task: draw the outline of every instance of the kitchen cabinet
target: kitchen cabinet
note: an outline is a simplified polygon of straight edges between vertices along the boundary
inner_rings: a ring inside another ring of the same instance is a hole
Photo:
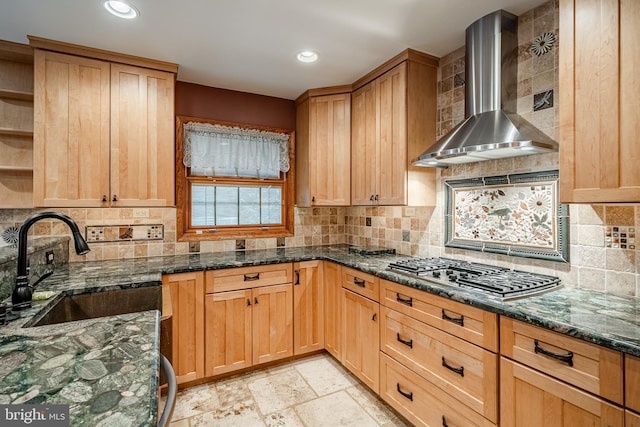
[[[342,329],[343,325],[342,316],[342,287],[341,282],[342,268],[339,264],[327,261],[324,261],[323,273],[324,277],[324,301],[325,349],[339,361],[342,362]]]
[[[212,376],[288,357],[293,355],[293,286],[290,279],[292,266],[289,262],[282,264],[206,271],[206,289],[216,291],[206,294],[205,301],[206,310],[205,321],[205,376]],[[290,270],[288,274],[280,275],[286,269]],[[281,281],[278,285],[272,281]],[[281,279],[273,279],[274,275]]]
[[[550,376],[513,361],[501,357],[500,371],[501,375],[501,426],[508,427],[535,427],[553,425],[568,427],[580,427],[588,425],[598,426],[619,427],[624,425],[624,410],[598,397],[585,392],[573,386],[555,379]]]
[[[33,208],[33,202],[33,51],[29,46],[0,40],[0,151],[2,155],[0,162],[0,198],[3,208]]]
[[[353,84],[352,107],[351,163],[352,175],[352,205],[435,205],[435,171],[431,168],[414,167],[410,164],[430,144],[435,142],[436,90],[438,59],[409,49],[382,65]]]
[[[175,372],[178,384],[193,381],[204,377],[204,272],[190,272],[165,275],[162,278],[162,287],[168,289],[171,296],[172,318],[172,354],[170,358]]]
[[[379,391],[379,350],[380,346],[379,323],[379,303],[347,290],[343,288],[343,317],[343,365],[348,369],[365,384],[377,394]]]
[[[637,125],[640,121],[640,82],[637,78],[637,71],[640,66],[640,48],[637,42],[640,38],[640,3],[636,1],[612,0],[560,0],[560,21],[559,89],[560,93],[559,127],[560,151],[560,201],[564,203],[597,203],[640,202],[640,146],[637,142]]]
[[[321,350],[325,347],[324,332],[324,296],[323,261],[305,261],[294,263],[293,308],[294,354],[297,355]]]
[[[637,414],[627,410],[626,412],[625,410],[625,427],[640,427],[640,415]]]
[[[482,348],[386,307],[381,307],[380,350],[410,369],[493,423],[497,423],[498,410],[498,384],[497,355]]]
[[[308,90],[296,100],[296,204],[303,207],[316,206],[348,206],[351,200],[350,159],[351,105],[350,85],[331,88]]]
[[[624,370],[625,374],[625,406],[637,412],[640,412],[640,358],[625,354],[624,358],[625,360],[625,366]]]
[[[250,289],[243,289],[234,291],[207,294],[205,298],[205,315],[206,321],[205,344],[205,352],[206,356],[205,367],[206,376],[212,376],[252,366],[252,293]]]
[[[495,427],[495,424],[480,416],[465,405],[460,405],[456,399],[441,391],[423,378],[417,375],[410,369],[385,354],[381,352],[380,361],[381,365],[380,372],[380,396],[414,425],[428,427],[442,426]],[[546,424],[540,424],[539,427]]]
[[[116,61],[127,61],[129,57],[113,54],[107,57],[115,60],[96,59],[90,56],[104,57],[104,51],[81,50],[82,56],[68,53],[77,51],[75,47],[30,37],[35,50],[34,151],[34,202],[36,206],[51,207],[159,206],[174,206],[174,90],[175,72],[152,69],[156,62],[134,66]]]

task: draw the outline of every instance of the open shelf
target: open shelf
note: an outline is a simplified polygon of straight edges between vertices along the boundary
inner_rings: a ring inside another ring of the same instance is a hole
[[[0,89],[0,98],[6,98],[20,100],[33,101],[34,97],[34,93],[22,91],[7,89]]]
[[[10,166],[0,165],[0,173],[4,171],[13,172],[23,172],[28,173],[33,172],[33,167],[12,166]]]
[[[28,136],[32,137],[33,135],[33,130],[26,130],[1,127],[0,128],[0,134],[10,135],[23,136]]]

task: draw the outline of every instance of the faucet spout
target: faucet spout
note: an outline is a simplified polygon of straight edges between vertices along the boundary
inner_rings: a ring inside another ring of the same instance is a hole
[[[77,225],[71,217],[57,212],[41,212],[33,215],[25,220],[21,226],[18,233],[18,251],[17,274],[16,285],[12,294],[12,303],[15,310],[20,310],[31,306],[32,290],[29,284],[27,270],[27,237],[30,227],[39,220],[47,218],[58,219],[66,223],[71,230],[74,240],[75,251],[79,256],[88,253],[90,249],[87,243],[81,234]]]

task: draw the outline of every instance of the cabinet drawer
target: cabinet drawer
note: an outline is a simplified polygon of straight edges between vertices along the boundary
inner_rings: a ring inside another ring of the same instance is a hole
[[[342,285],[343,287],[377,302],[379,301],[379,279],[375,276],[352,269],[347,267],[343,267],[342,272]]]
[[[494,352],[498,352],[498,322],[496,314],[430,294],[422,291],[385,280],[381,280],[381,300],[382,304],[395,310],[475,344]]]
[[[622,353],[561,334],[501,316],[501,354],[590,392],[601,396],[616,403],[623,404]]]
[[[638,412],[640,412],[640,358],[626,354],[624,357],[625,359],[625,406]],[[640,422],[637,423],[638,427],[640,427]]]
[[[383,306],[381,313],[381,350],[453,396],[461,402],[493,422],[497,422],[497,372],[498,356],[477,346]]]
[[[206,293],[221,292],[287,283],[291,283],[293,275],[292,267],[292,263],[284,263],[280,264],[275,264],[214,270],[210,270],[206,271]]]
[[[624,423],[624,410],[602,399],[563,382],[555,379],[548,375],[502,357],[500,366],[501,380],[501,413],[500,418],[502,427],[524,427],[557,426],[575,427],[592,426],[622,427]]]
[[[496,426],[467,407],[459,404],[457,400],[448,394],[441,391],[406,367],[381,352],[380,357],[380,396],[387,402],[416,426],[426,426],[437,427],[445,425],[454,426],[474,426]]]

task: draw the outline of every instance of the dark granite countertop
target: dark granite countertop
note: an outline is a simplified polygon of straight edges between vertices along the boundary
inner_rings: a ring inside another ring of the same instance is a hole
[[[152,425],[156,422],[157,406],[159,313],[153,311],[33,328],[20,327],[38,311],[53,300],[35,303],[33,308],[23,312],[23,318],[0,328],[0,403],[23,402],[71,403],[72,425],[100,425],[108,425],[122,421],[122,425]],[[640,357],[640,299],[620,296],[566,286],[542,295],[504,302],[458,288],[413,278],[386,270],[388,263],[407,256],[385,255],[369,256],[349,253],[346,245],[273,249],[78,263],[61,267],[36,289],[73,294],[112,289],[160,285],[162,274],[319,259],[333,261],[395,282],[575,337]]]

